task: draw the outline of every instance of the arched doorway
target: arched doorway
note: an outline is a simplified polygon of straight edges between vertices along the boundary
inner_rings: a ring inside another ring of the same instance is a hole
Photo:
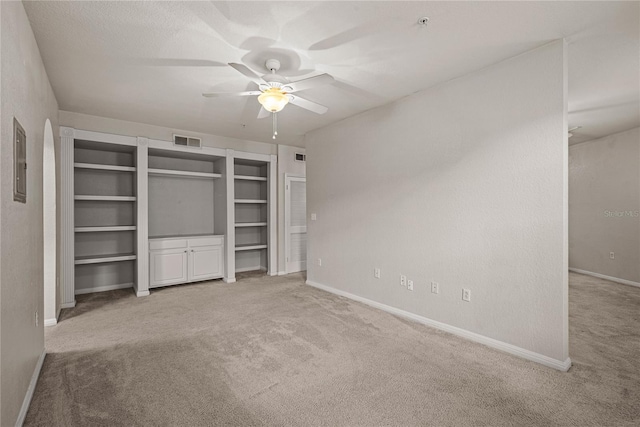
[[[55,154],[53,130],[48,118],[45,123],[44,133],[43,154],[43,233],[44,243],[43,247],[44,275],[44,311],[45,327],[57,324],[57,288],[56,283],[57,271],[56,267],[57,263],[56,220],[56,191]]]

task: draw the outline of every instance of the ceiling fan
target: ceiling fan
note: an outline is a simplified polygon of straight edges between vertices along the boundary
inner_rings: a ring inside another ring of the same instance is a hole
[[[323,114],[329,111],[327,107],[292,94],[304,90],[334,82],[333,77],[325,73],[312,77],[295,81],[291,81],[285,77],[277,74],[281,64],[277,59],[268,59],[264,65],[271,73],[261,77],[245,65],[236,63],[227,64],[258,85],[259,90],[230,93],[203,93],[203,97],[258,96],[259,102],[262,106],[258,115],[258,119],[266,117],[271,113],[273,120],[273,140],[277,135],[277,113],[290,103],[318,114]]]

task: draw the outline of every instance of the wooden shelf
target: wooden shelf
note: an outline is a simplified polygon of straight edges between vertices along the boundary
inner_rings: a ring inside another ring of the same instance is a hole
[[[75,227],[74,231],[77,233],[88,232],[107,232],[128,231],[132,231],[138,228],[135,226],[99,226],[95,227]]]
[[[258,250],[267,249],[267,244],[254,244],[250,245],[240,245],[235,247],[235,251],[241,251]]]
[[[74,163],[74,167],[78,169],[91,169],[98,170],[115,171],[132,172],[136,172],[136,167],[127,166],[105,165],[101,164],[83,163]]]
[[[77,201],[108,201],[123,202],[136,201],[136,196],[107,196],[85,195],[77,195],[73,197]]]
[[[265,227],[267,226],[267,222],[253,222],[251,223],[237,223],[236,222],[235,227]]]
[[[239,180],[259,181],[267,181],[267,178],[265,177],[254,176],[242,175],[235,175],[234,179]]]
[[[213,173],[195,172],[174,170],[164,169],[153,169],[149,168],[148,171],[149,175],[169,176],[189,178],[214,179],[221,178],[221,174]]]
[[[93,264],[115,262],[134,260],[138,257],[134,254],[114,254],[110,255],[86,256],[75,257],[75,265]]]
[[[267,200],[246,199],[235,199],[235,203],[238,204],[266,204]]]

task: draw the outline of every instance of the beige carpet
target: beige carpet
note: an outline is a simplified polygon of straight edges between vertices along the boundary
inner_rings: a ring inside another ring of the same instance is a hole
[[[156,290],[147,298],[137,298],[128,290],[78,296],[78,307],[63,311],[61,323],[46,330],[48,353],[26,421],[27,426],[85,426],[314,425],[363,425],[504,426],[599,425],[640,425],[640,289],[573,274],[570,289],[571,356],[575,366],[566,374],[499,352],[304,285],[301,274],[274,278],[249,276],[232,285],[217,281]]]

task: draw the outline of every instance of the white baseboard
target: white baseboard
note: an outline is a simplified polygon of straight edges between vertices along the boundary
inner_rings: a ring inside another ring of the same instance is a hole
[[[267,270],[267,268],[261,266],[259,267],[255,266],[257,267],[248,267],[236,269],[235,272],[238,273],[253,271],[262,271],[266,272]]]
[[[44,324],[45,327],[51,326],[55,326],[57,323],[57,318],[53,318],[49,319],[45,319]]]
[[[558,370],[566,372],[571,366],[571,362],[570,357],[562,361],[491,338],[434,320],[371,300],[311,281],[307,279],[306,284],[325,291],[357,301],[392,314],[412,320],[417,322],[452,334],[508,353]]]
[[[102,286],[90,288],[82,289],[75,289],[75,295],[86,294],[91,293],[102,292],[120,289],[133,288],[135,284],[131,283],[126,283],[122,284],[119,284]]]
[[[226,283],[235,283],[236,281],[235,277],[233,278],[229,278],[225,277],[224,279],[223,277],[223,281]]]
[[[60,308],[60,309],[67,308],[74,308],[76,305],[76,301],[74,300],[73,302],[67,303],[61,303]]]
[[[588,275],[599,278],[618,283],[638,287],[640,287],[640,282],[631,281],[631,280],[622,279],[597,273],[579,269],[573,268],[569,268],[569,272],[570,271],[581,274]]]
[[[136,291],[136,296],[139,297],[149,296],[150,295],[150,291],[148,290],[144,291]]]
[[[23,424],[31,402],[40,373],[46,354],[46,350],[43,349],[42,353],[39,358],[34,369],[31,380],[24,398],[23,403],[17,418],[16,423],[16,427],[21,427]]]
[[[280,271],[276,274],[279,276],[282,276],[288,274],[286,271]]]

